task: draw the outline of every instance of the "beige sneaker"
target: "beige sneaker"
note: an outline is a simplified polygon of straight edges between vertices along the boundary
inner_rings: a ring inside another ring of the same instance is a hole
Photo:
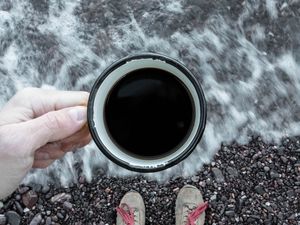
[[[129,191],[131,192],[126,193],[122,199],[118,208],[117,209],[117,220],[116,225],[145,225],[145,207],[144,202],[141,195],[137,192],[133,191]]]
[[[207,208],[208,204],[208,202],[204,203],[203,198],[199,190],[195,187],[190,185],[185,185],[180,191],[177,197],[176,204],[175,212],[176,216],[176,225],[203,225],[205,220],[205,209]]]

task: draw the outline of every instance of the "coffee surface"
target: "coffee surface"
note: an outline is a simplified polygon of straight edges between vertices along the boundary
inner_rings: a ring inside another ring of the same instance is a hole
[[[121,149],[129,153],[143,157],[148,157],[159,156],[171,152],[183,142],[189,134],[193,119],[193,104],[189,92],[182,82],[176,77],[170,73],[163,70],[152,68],[147,68],[131,72],[124,77],[113,87],[106,100],[105,109],[105,116],[106,128],[109,132],[111,138]]]

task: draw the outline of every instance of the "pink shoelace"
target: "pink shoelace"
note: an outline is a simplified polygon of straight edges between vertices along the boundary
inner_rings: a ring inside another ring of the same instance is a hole
[[[121,216],[123,220],[126,225],[134,225],[134,210],[127,205],[126,203],[122,203],[121,206],[116,208],[117,212]],[[126,207],[127,210],[123,209]]]
[[[208,206],[208,202],[204,202],[206,203],[201,204],[188,215],[187,225],[196,225],[196,221],[202,213],[206,210]]]

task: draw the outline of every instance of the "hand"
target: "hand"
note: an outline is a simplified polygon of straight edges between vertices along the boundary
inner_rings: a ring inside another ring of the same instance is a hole
[[[64,156],[66,152],[74,150],[89,143],[91,139],[88,128],[86,124],[87,118],[87,103],[89,94],[85,92],[74,92],[50,90],[46,90],[35,88],[26,88],[15,95],[4,107],[0,112],[0,200],[10,194],[15,190],[31,168],[45,168],[55,161],[55,160]]]

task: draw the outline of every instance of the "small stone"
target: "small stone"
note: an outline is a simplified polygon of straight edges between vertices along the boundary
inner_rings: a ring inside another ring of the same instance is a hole
[[[5,215],[1,214],[0,215],[0,225],[5,225],[6,223],[6,219]]]
[[[3,202],[0,201],[0,209],[3,208],[4,205]]]
[[[233,217],[235,214],[236,213],[232,210],[228,210],[230,211],[225,211],[225,215],[231,217]]]
[[[57,213],[57,217],[60,219],[64,219],[64,217],[62,213]]]
[[[30,223],[30,225],[39,225],[42,220],[42,218],[41,214],[39,214],[35,215],[35,216]]]
[[[54,216],[53,215],[51,219],[53,220],[51,221],[57,222],[58,221],[58,217],[55,215]]]
[[[63,193],[59,193],[61,194],[58,194],[52,197],[51,200],[52,203],[59,202],[63,202],[71,199],[71,195],[69,194]]]
[[[199,184],[201,187],[205,187],[206,186],[206,182],[204,181],[200,181]]]
[[[254,188],[257,193],[261,195],[265,193],[265,192],[264,188],[260,185],[256,185],[258,186],[254,186],[256,187]]]
[[[20,203],[16,201],[15,202],[16,208],[18,212],[18,213],[22,215],[23,213],[23,209]]]
[[[15,198],[17,201],[21,200],[21,197],[18,193]]]
[[[51,225],[52,223],[51,217],[47,217],[46,220],[45,225]]]
[[[217,200],[217,195],[215,194],[211,196],[210,200],[213,201]]]
[[[63,207],[64,209],[70,211],[68,210],[72,210],[73,206],[72,203],[71,203],[67,201],[66,200],[63,204]]]
[[[269,172],[270,170],[271,169],[267,166],[265,166],[264,169],[265,172]]]
[[[295,196],[295,192],[292,190],[288,190],[287,192],[287,196],[290,198]]]
[[[225,181],[225,179],[223,175],[221,170],[217,168],[212,168],[212,171],[217,182],[218,183],[224,183]]]
[[[199,178],[200,180],[199,176],[194,176],[190,179],[194,182],[199,182]]]
[[[111,190],[108,186],[105,190],[105,191],[107,194],[111,192]]]
[[[49,185],[45,185],[44,187],[43,185],[42,192],[43,194],[47,194],[50,190],[50,189]]]
[[[238,177],[239,174],[237,169],[232,167],[228,167],[227,170],[228,174],[233,177]]]
[[[286,157],[282,156],[280,157],[282,162],[285,163],[289,162],[288,161],[288,159]]]
[[[23,194],[29,190],[29,187],[25,187],[27,186],[23,187],[20,187],[18,190],[20,194]]]
[[[26,193],[22,195],[22,201],[25,206],[30,209],[35,205],[38,200],[38,196],[35,191],[31,190],[32,191],[29,191]]]
[[[79,180],[80,185],[81,184],[85,183],[85,178],[82,176],[80,176],[78,182]]]
[[[177,187],[173,189],[174,194],[175,193],[178,193],[180,189],[178,188],[180,187]]]
[[[272,171],[270,172],[270,176],[273,180],[275,178],[279,178],[280,176],[276,171]]]
[[[21,221],[21,218],[19,214],[13,211],[9,211],[4,215],[6,215],[7,221],[10,225],[19,225]]]
[[[38,184],[32,184],[32,189],[36,192],[41,192],[42,189],[42,185]]]
[[[22,211],[25,213],[31,212],[30,211],[30,209],[26,208]]]

